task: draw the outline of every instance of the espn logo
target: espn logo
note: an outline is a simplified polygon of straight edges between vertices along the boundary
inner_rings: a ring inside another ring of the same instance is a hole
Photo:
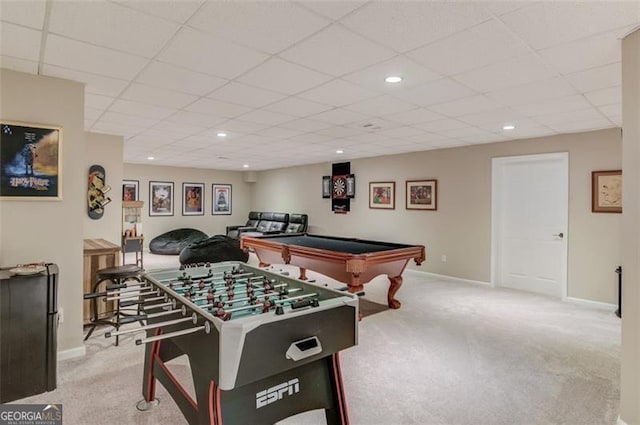
[[[284,395],[287,394],[290,396],[300,391],[299,386],[299,380],[296,378],[277,385],[265,390],[256,393],[256,408],[258,409],[267,406],[267,405],[283,399]]]

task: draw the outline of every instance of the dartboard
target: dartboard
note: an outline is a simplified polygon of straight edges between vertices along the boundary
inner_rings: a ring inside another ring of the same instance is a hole
[[[333,197],[336,198],[345,198],[346,196],[346,181],[344,176],[334,176],[333,183]]]

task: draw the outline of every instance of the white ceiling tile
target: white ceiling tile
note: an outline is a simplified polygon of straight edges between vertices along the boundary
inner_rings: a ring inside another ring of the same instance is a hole
[[[430,109],[436,112],[450,117],[454,117],[499,109],[503,106],[483,95],[477,95],[463,98],[454,101],[430,106]]]
[[[332,25],[280,54],[280,56],[288,60],[331,75],[338,76],[353,72],[357,70],[395,56],[393,51],[378,45],[337,25]]]
[[[403,139],[407,137],[416,136],[426,132],[423,130],[408,126],[397,127],[392,129],[384,130],[377,133],[377,134],[388,137],[397,138],[401,138]]]
[[[621,85],[622,83],[622,76],[621,63],[616,63],[614,64],[608,65],[588,70],[570,74],[566,77],[570,83],[582,92],[592,91],[609,87]]]
[[[376,64],[359,71],[346,75],[341,78],[375,91],[390,93],[390,94],[402,88],[412,87],[418,85],[441,78],[439,74],[428,69],[403,56],[398,56],[381,63]],[[401,76],[403,79],[400,84],[388,83],[383,80],[388,76]]]
[[[233,81],[212,93],[209,97],[213,99],[254,107],[261,107],[280,100],[284,98],[285,96],[281,94],[247,85],[234,82]]]
[[[299,117],[303,117],[319,113],[333,108],[330,106],[294,97],[290,97],[278,102],[277,102],[265,107],[266,110],[282,113]]]
[[[233,103],[225,102],[207,98],[202,98],[184,108],[189,111],[215,115],[229,118],[233,118],[238,116],[251,110],[251,108],[246,106],[240,105]]]
[[[265,110],[255,110],[242,115],[238,118],[245,121],[268,125],[278,125],[296,119],[296,117],[289,115],[277,113]]]
[[[198,73],[169,64],[155,61],[150,63],[136,79],[136,81],[149,85],[174,90],[199,96],[205,95],[227,83],[228,80],[209,75]]]
[[[333,138],[345,138],[362,134],[362,131],[351,127],[339,126],[333,126],[316,132],[319,134],[330,136]],[[340,142],[341,145],[344,145],[344,142]]]
[[[622,105],[618,103],[614,103],[616,104],[612,104],[604,106],[598,108],[600,112],[610,119],[613,118],[617,117],[622,116]]]
[[[608,88],[585,93],[585,97],[593,104],[597,106],[616,104],[621,107],[622,101],[622,86],[616,86]]]
[[[329,127],[333,124],[331,124],[324,122],[307,119],[298,119],[280,125],[283,127],[301,131],[306,132],[311,132],[320,130]]]
[[[184,111],[179,111],[174,114],[166,118],[166,121],[174,122],[178,123],[203,127],[210,127],[218,125],[227,120],[226,118],[220,117],[216,117],[212,115],[207,115],[194,112]]]
[[[129,83],[125,80],[117,79],[95,74],[88,73],[46,64],[42,66],[41,74],[54,77],[62,78],[85,83],[85,92],[114,97],[117,97]]]
[[[291,2],[224,2],[216,1],[207,3],[189,22],[190,26],[210,33],[217,37],[221,37],[252,48],[270,53],[276,53],[313,34],[331,22]]]
[[[515,111],[527,116],[533,117],[553,113],[561,113],[576,110],[588,108],[591,106],[582,95],[574,95],[556,99],[515,106],[513,108]]]
[[[363,120],[355,121],[348,124],[350,127],[354,127],[367,132],[379,132],[388,129],[400,127],[396,122],[390,121],[380,118],[370,117]]]
[[[346,0],[336,1],[327,1],[321,0],[317,1],[313,0],[305,0],[297,2],[300,6],[314,11],[319,14],[334,20],[338,20],[351,12],[367,3],[366,1],[350,1]]]
[[[303,133],[300,131],[279,127],[272,127],[267,129],[260,131],[260,134],[267,137],[284,138],[289,138],[297,136]]]
[[[420,106],[429,106],[435,104],[444,103],[450,101],[477,94],[475,91],[456,82],[448,78],[444,78],[412,88],[399,91],[395,94],[396,97]]]
[[[475,127],[468,127],[466,128],[455,129],[449,130],[445,130],[438,132],[438,133],[447,137],[454,138],[461,138],[470,139],[476,137],[487,137],[488,132],[479,128]]]
[[[441,120],[418,124],[414,125],[415,127],[431,132],[440,132],[459,129],[466,128],[470,125],[454,119],[444,119],[446,120]]]
[[[141,71],[148,61],[140,57],[72,40],[49,34],[47,38],[47,44],[44,59],[44,63],[91,73],[122,79],[130,80]]]
[[[506,123],[524,118],[526,117],[510,108],[502,108],[499,109],[475,113],[465,115],[458,117],[458,120],[473,125],[478,126],[486,124],[495,125],[502,123]]]
[[[25,73],[36,74],[38,73],[38,62],[6,56],[0,55],[0,68],[2,68]]]
[[[549,125],[549,127],[558,132],[563,133],[571,133],[587,131],[591,131],[601,129],[612,128],[616,126],[609,121],[609,119],[601,118],[596,120],[576,121],[562,123],[558,123],[553,125]]]
[[[345,107],[346,109],[367,115],[375,116],[379,116],[398,113],[411,110],[415,108],[415,105],[407,103],[387,95],[384,95],[379,97],[365,100]]]
[[[457,137],[459,140],[473,144],[481,144],[488,143],[501,142],[509,140],[508,138],[503,135],[488,132],[488,133],[475,134],[467,136],[463,136]]]
[[[5,56],[9,56],[15,58],[36,61],[40,60],[39,59],[42,32],[40,31],[19,26],[4,22],[0,22],[0,55]]]
[[[174,22],[185,23],[188,18],[192,16],[195,12],[205,0],[165,0],[159,1],[137,0],[113,0],[122,5],[141,11],[147,14],[163,18]]]
[[[176,136],[186,137],[194,135],[199,133],[206,129],[204,126],[197,126],[177,123],[164,120],[153,126],[153,129],[165,133],[172,134]]]
[[[124,99],[136,101],[152,105],[173,108],[181,108],[196,100],[196,96],[190,95],[183,93],[153,87],[137,83],[134,83],[120,96]]]
[[[490,20],[481,24],[408,53],[408,56],[425,66],[447,76],[458,74],[474,69],[526,55],[530,52],[526,44],[512,34],[498,20]]]
[[[536,81],[547,79],[556,76],[557,72],[548,68],[537,56],[530,54],[519,58],[487,66],[483,68],[473,70],[455,76],[456,80],[478,91],[483,92],[525,84]]]
[[[591,120],[596,121],[603,119],[602,115],[596,108],[590,107],[590,108],[560,113],[547,114],[538,116],[535,117],[535,121],[541,124],[555,129],[554,126],[566,123]]]
[[[88,93],[85,93],[85,107],[90,107],[98,109],[105,110],[115,99],[112,97],[105,96]]]
[[[136,139],[154,140],[154,143],[161,144],[171,143],[179,139],[181,137],[178,135],[155,129],[147,129],[136,136]]]
[[[640,9],[636,1],[589,2],[571,1],[569,2],[535,2],[530,6],[502,16],[501,20],[514,32],[536,49],[540,49],[579,39],[591,35],[629,25],[636,24],[640,21]]]
[[[1,4],[1,19],[5,22],[9,22],[41,30],[43,28],[46,5],[46,0],[32,0],[28,1],[22,0],[3,0]]]
[[[266,54],[232,43],[202,32],[183,27],[158,57],[158,60],[170,63],[196,71],[229,79],[234,78],[254,67],[268,58]]]
[[[409,142],[416,143],[424,144],[428,145],[435,144],[444,140],[448,140],[449,138],[443,136],[435,133],[423,132],[422,134],[415,136],[408,137],[404,139]]]
[[[325,104],[335,106],[342,106],[354,103],[379,95],[374,92],[340,79],[336,79],[321,86],[299,94],[298,97]]]
[[[537,126],[532,126],[524,128],[517,128],[508,132],[501,133],[509,140],[513,140],[529,138],[545,137],[546,136],[557,134],[556,131],[544,126],[539,125]]]
[[[445,116],[424,108],[415,109],[385,116],[386,119],[400,123],[404,124],[409,125],[431,121],[447,118]]]
[[[512,106],[519,105],[551,99],[565,97],[571,95],[578,94],[577,90],[562,77],[553,78],[534,82],[504,89],[500,89],[488,92],[486,96],[502,104]]]
[[[104,112],[104,110],[102,109],[93,108],[89,107],[85,107],[84,114],[85,122],[88,120],[94,121],[101,116]]]
[[[506,14],[522,8],[527,6],[529,3],[525,1],[509,1],[499,0],[497,1],[484,1],[483,4],[494,14],[498,16]]]
[[[82,127],[86,130],[84,131],[88,131],[93,125],[95,121],[95,119],[89,119],[85,118],[84,123],[84,127]]]
[[[89,43],[122,51],[146,57],[154,57],[177,30],[178,25],[122,6],[111,2],[86,2],[54,1],[52,5],[49,20],[49,32]]]
[[[102,120],[98,120],[92,126],[91,130],[95,132],[118,135],[127,136],[133,135],[140,131],[140,127],[127,125],[115,122],[106,122]]]
[[[366,116],[355,112],[340,108],[337,108],[332,110],[321,113],[313,116],[313,119],[316,120],[331,123],[337,125],[342,125],[347,124],[352,122],[364,120]]]
[[[354,145],[363,144],[377,143],[385,141],[389,139],[389,136],[385,136],[381,134],[374,132],[368,132],[363,134],[347,137]]]
[[[461,2],[372,2],[341,21],[346,27],[379,43],[390,47],[399,52],[406,52],[438,39],[478,24],[490,18],[491,14],[481,3]]]
[[[519,133],[528,129],[541,127],[541,125],[533,119],[519,116],[507,115],[503,117],[498,117],[493,121],[489,121],[475,125],[479,128],[488,131],[501,134],[508,136],[513,133]],[[516,128],[512,130],[505,130],[502,128],[506,125],[512,125]],[[464,120],[462,116],[459,120]]]
[[[238,78],[238,81],[251,85],[290,95],[312,88],[330,80],[332,77],[286,61],[276,58],[272,58]]]
[[[247,134],[261,131],[268,126],[267,125],[249,122],[237,119],[233,119],[235,120],[230,120],[223,123],[220,126],[221,129],[236,133]]]
[[[153,126],[158,122],[158,120],[149,118],[145,118],[138,116],[131,116],[131,115],[113,112],[106,111],[100,118],[100,122],[120,124],[128,127],[132,129],[138,129],[138,132]]]
[[[177,109],[157,106],[122,99],[118,99],[109,108],[110,111],[118,112],[135,116],[139,116],[149,118],[160,120],[165,118],[174,113]]]

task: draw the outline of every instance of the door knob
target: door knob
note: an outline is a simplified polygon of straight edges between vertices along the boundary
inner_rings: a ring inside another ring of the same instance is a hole
[[[565,235],[561,232],[557,234],[553,234],[552,236],[561,238],[561,240],[564,236]]]

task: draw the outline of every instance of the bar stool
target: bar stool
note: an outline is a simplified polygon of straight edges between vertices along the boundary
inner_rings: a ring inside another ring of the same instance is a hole
[[[112,295],[114,291],[128,287],[127,282],[130,281],[141,282],[140,274],[142,270],[140,266],[133,264],[105,268],[98,270],[96,274],[97,279],[95,284],[93,285],[92,292],[84,295],[84,300],[90,300],[91,306],[90,330],[84,338],[85,342],[92,334],[97,326],[102,325],[107,325],[114,326],[116,330],[123,324],[139,321],[143,324],[144,316],[140,314],[140,307],[138,299],[129,299],[121,301],[119,297],[115,300],[116,308],[112,313],[110,318],[104,318],[100,319],[98,313],[98,298],[106,298],[110,295]],[[126,313],[121,310],[122,307],[127,307],[137,305],[137,314],[133,315]],[[116,335],[116,347],[119,343],[119,337]],[[100,285],[104,285],[104,290],[100,290]]]

